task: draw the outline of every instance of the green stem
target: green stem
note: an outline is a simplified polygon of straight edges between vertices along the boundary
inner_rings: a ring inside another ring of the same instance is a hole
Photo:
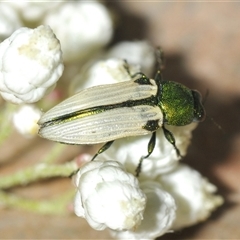
[[[64,164],[59,165],[55,164],[51,164],[41,163],[36,165],[32,167],[29,167],[7,176],[0,177],[0,189],[7,189],[16,186],[22,185],[26,185],[30,183],[41,179],[45,179],[53,177],[69,177],[72,173],[78,169],[77,163],[73,162],[69,162]]]
[[[13,124],[11,120],[11,116],[16,109],[17,109],[17,105],[14,105],[10,103],[6,102],[4,106],[0,111],[0,129],[1,127],[0,136],[0,144],[5,141],[12,132],[13,128]]]
[[[13,194],[3,192],[5,191],[0,191],[0,200],[1,206],[13,208],[18,209],[28,210],[29,211],[44,214],[63,214],[67,213],[67,206],[70,201],[72,201],[72,199],[74,195],[74,191],[68,192],[54,199],[46,200],[45,201],[37,200],[26,199],[15,195]]]

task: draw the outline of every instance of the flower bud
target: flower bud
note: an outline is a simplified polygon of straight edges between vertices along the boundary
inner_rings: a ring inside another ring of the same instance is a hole
[[[123,230],[136,229],[143,219],[143,214],[146,203],[146,197],[139,187],[138,180],[133,175],[126,172],[120,163],[113,161],[108,161],[102,162],[98,161],[94,161],[86,164],[80,169],[75,177],[75,184],[77,187],[77,192],[75,200],[75,207],[74,207],[76,215],[86,218],[91,227],[97,230],[102,230],[108,227],[115,230]]]
[[[62,58],[62,54],[59,42],[49,26],[40,26],[35,29],[21,28],[16,31],[8,38],[0,44],[0,92],[3,98],[8,101],[19,104],[22,103],[32,103],[37,101],[54,88],[56,83],[62,74],[63,70]]]

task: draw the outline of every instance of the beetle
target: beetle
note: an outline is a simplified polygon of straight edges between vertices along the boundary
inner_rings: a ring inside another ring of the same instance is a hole
[[[202,102],[201,95],[197,90],[192,90],[181,84],[176,82],[163,80],[162,75],[162,71],[158,70],[154,79],[149,78],[140,72],[131,75],[128,68],[125,67],[132,79],[123,82],[96,86],[85,89],[70,97],[43,114],[38,122],[39,126],[39,135],[44,138],[63,143],[70,144],[90,144],[105,143],[94,156],[92,160],[99,154],[108,149],[116,139],[132,136],[152,134],[148,146],[148,154],[142,157],[136,171],[138,177],[143,159],[149,157],[154,149],[157,129],[162,128],[165,137],[174,147],[178,156],[182,156],[175,143],[175,139],[172,133],[165,127],[166,125],[183,126],[195,122],[199,122],[204,120],[206,114]]]

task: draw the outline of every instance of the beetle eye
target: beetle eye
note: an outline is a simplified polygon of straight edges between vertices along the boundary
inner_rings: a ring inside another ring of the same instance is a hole
[[[192,90],[192,93],[194,101],[194,117],[193,121],[198,122],[200,122],[204,120],[206,116],[205,110],[202,103],[202,99],[201,95],[198,91],[194,90]]]

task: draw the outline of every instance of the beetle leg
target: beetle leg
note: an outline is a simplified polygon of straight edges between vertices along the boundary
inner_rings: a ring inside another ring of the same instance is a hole
[[[156,139],[156,132],[157,131],[153,132],[148,144],[148,154],[145,156],[141,157],[141,158],[135,171],[136,173],[136,177],[138,177],[141,171],[142,164],[143,160],[149,157],[152,153],[155,147]]]
[[[113,139],[112,141],[110,141],[104,144],[93,157],[91,160],[92,161],[100,154],[102,153],[110,147],[114,141]],[[80,168],[70,174],[69,176],[70,178],[74,175],[78,173],[77,172],[81,169]]]
[[[156,74],[154,79],[155,79],[156,82],[162,82],[163,81],[162,74],[162,73],[159,69]]]
[[[162,127],[165,138],[170,142],[168,143],[171,143],[176,151],[177,155],[177,156],[182,158],[182,157],[179,150],[176,145],[174,136],[170,131],[166,129],[164,125]]]
[[[104,144],[93,157],[91,160],[92,161],[100,154],[107,150],[112,144],[114,141],[113,139],[112,141],[110,141]]]

